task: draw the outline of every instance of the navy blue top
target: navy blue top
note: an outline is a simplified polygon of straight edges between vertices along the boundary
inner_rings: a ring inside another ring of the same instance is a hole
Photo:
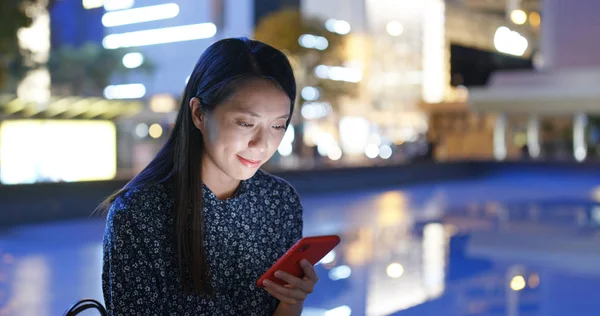
[[[116,199],[109,210],[104,238],[104,258],[102,275],[104,299],[110,315],[272,315],[279,302],[267,292],[257,287],[256,282],[262,274],[302,236],[302,205],[294,188],[283,180],[259,170],[251,179],[242,182],[234,197],[221,201],[204,185],[205,245],[212,283],[216,293],[213,298],[184,293],[179,274],[174,239],[174,202],[170,192],[163,184],[140,189],[132,189]]]

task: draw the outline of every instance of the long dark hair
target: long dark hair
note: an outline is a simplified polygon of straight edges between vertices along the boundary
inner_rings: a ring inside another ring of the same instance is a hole
[[[213,290],[210,280],[204,245],[203,193],[201,175],[201,163],[204,150],[203,136],[193,123],[189,101],[196,96],[200,101],[203,112],[208,113],[232,95],[240,84],[253,78],[265,78],[277,84],[290,97],[290,113],[293,113],[296,90],[295,78],[287,57],[280,51],[261,42],[244,38],[222,39],[208,47],[198,60],[184,91],[175,125],[167,141],[149,165],[120,190],[109,197],[99,206],[106,211],[118,196],[131,189],[166,183],[173,189],[175,224],[174,230],[180,276],[185,291],[200,294],[212,294]]]

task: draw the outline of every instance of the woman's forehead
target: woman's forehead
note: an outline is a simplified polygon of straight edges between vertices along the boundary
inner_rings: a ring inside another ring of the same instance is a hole
[[[267,81],[257,82],[253,82],[240,86],[228,100],[223,104],[225,109],[229,111],[234,111],[243,112],[252,116],[260,116],[277,114],[282,115],[289,115],[290,107],[290,98],[276,85]]]

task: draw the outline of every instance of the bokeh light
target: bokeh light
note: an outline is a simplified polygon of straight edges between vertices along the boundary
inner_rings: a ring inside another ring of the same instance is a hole
[[[389,265],[388,266],[386,270],[387,274],[390,278],[397,278],[401,277],[404,273],[404,268],[401,264],[397,263],[393,263]]]
[[[527,20],[527,14],[522,10],[516,9],[518,10],[513,10],[510,15],[511,17],[512,22],[518,25],[524,25]]]
[[[149,134],[151,137],[156,139],[157,138],[161,137],[163,133],[163,129],[160,124],[154,123],[156,124],[152,124],[149,129]]]
[[[404,28],[402,24],[398,21],[391,21],[387,23],[386,27],[386,31],[387,31],[389,35],[394,36],[399,36],[404,32]]]
[[[524,289],[526,285],[526,283],[524,277],[520,275],[517,275],[512,278],[510,282],[510,288],[515,291],[520,291]]]

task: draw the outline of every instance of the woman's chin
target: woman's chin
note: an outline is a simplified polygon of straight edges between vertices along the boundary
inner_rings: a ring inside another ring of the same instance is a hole
[[[242,170],[236,173],[235,179],[242,181],[247,180],[251,178],[255,175],[259,168],[254,168],[252,169],[246,168],[246,170]]]

